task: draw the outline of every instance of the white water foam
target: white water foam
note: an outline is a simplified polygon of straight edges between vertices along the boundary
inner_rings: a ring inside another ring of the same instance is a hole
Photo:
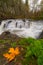
[[[2,21],[1,25],[0,26],[0,36],[3,32],[8,31],[12,34],[15,34],[19,36],[20,37],[25,37],[26,38],[31,37],[36,38],[40,35],[43,30],[43,21],[36,21],[32,22],[34,21],[25,20],[25,22],[22,20],[17,20],[19,19],[15,20],[11,19],[12,20],[6,20]],[[9,21],[13,21],[12,22],[8,24]],[[5,24],[5,28],[4,26]],[[16,25],[16,23],[17,23],[17,24]]]

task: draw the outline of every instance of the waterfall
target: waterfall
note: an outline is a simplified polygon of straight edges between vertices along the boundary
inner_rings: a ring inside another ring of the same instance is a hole
[[[0,25],[0,36],[3,32],[8,31],[12,34],[15,34],[19,36],[19,37],[23,37],[28,38],[29,37],[38,38],[41,33],[43,30],[43,21],[33,21],[26,19],[27,20],[17,19],[13,20],[15,19],[11,19],[7,20],[3,20],[1,24]]]

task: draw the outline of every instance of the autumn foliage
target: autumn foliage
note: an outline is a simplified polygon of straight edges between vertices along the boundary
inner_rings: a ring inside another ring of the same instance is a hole
[[[20,54],[19,48],[17,46],[14,50],[14,48],[9,48],[8,52],[2,55],[9,61],[12,61],[15,57],[16,56]]]

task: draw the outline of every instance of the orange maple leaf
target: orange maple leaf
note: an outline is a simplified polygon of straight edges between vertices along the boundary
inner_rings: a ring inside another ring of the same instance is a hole
[[[20,54],[19,49],[20,48],[16,47],[14,53],[16,55]]]
[[[9,48],[9,49],[8,53],[3,54],[3,55],[6,59],[10,61],[14,59],[16,55],[17,56],[19,53],[20,55],[19,48],[17,46],[14,50],[14,48]],[[9,53],[10,53],[10,54],[9,55]]]
[[[6,53],[2,55],[4,56],[4,57],[8,59],[10,58],[10,55],[7,53]]]
[[[14,53],[15,49],[13,48],[9,48],[9,52],[8,50],[9,53]]]

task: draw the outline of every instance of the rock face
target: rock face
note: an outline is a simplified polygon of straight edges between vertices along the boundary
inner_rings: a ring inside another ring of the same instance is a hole
[[[1,39],[5,40],[4,39],[12,40],[12,42],[15,41],[20,40],[18,39],[22,39],[16,35],[11,34],[10,32],[6,31],[7,32],[3,32],[0,36],[0,40]]]
[[[43,30],[42,32],[38,38],[39,39],[43,39]]]

